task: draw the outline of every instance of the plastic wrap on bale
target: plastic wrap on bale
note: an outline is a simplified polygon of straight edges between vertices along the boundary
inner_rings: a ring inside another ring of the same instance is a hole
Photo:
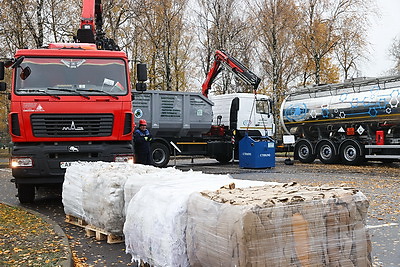
[[[127,209],[130,201],[141,188],[146,185],[156,184],[171,183],[175,181],[179,184],[179,180],[184,179],[191,175],[197,175],[198,172],[189,171],[186,175],[182,175],[183,172],[172,167],[168,168],[158,168],[144,165],[140,168],[135,169],[135,173],[126,182],[124,187],[125,207],[125,212]]]
[[[62,196],[62,200],[65,214],[73,216],[80,219],[84,219],[83,198],[83,185],[86,181],[92,179],[92,174],[95,170],[95,166],[93,163],[85,162],[78,162],[67,168],[66,171],[63,185]]]
[[[138,180],[142,179],[140,174],[148,172],[156,173],[156,168],[152,166],[136,165],[121,163],[91,162],[78,162],[67,168],[63,188],[63,198],[64,210],[67,215],[71,215],[84,220],[89,224],[116,235],[122,234],[125,220],[125,193],[124,189],[126,181],[130,179]]]
[[[127,173],[123,171],[126,164],[122,163],[120,164],[113,164],[107,165],[94,171],[90,180],[86,180],[83,187],[83,199],[84,219],[89,224],[100,228],[115,235],[121,235],[124,221],[125,220],[124,207],[124,184],[128,178]]]
[[[284,184],[277,186],[264,186],[256,188],[210,191],[191,195],[188,204],[188,216],[186,236],[188,257],[190,266],[332,266],[371,266],[371,243],[365,224],[365,220],[368,207],[368,201],[362,193],[350,188],[318,188]]]
[[[216,190],[223,186],[234,182],[244,187],[249,186],[258,186],[266,182],[239,180],[231,179],[228,175],[216,175],[204,174],[196,172],[181,172],[169,182],[165,180],[162,184],[144,185],[135,195],[130,202],[127,211],[126,221],[124,227],[124,232],[126,248],[127,253],[132,255],[133,260],[141,260],[148,263],[153,266],[189,266],[186,249],[187,205],[189,197],[193,192],[199,192],[203,190]]]

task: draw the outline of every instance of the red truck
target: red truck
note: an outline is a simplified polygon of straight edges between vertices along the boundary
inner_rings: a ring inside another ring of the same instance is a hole
[[[104,34],[94,29],[94,21],[101,27],[101,8],[100,1],[84,1],[84,7],[94,5],[88,12],[96,12],[92,17],[82,16],[81,28],[78,32],[77,43],[64,43],[50,44],[46,49],[22,49],[17,51],[13,59],[0,65],[0,78],[4,78],[4,66],[13,68],[10,100],[9,129],[13,144],[11,159],[12,174],[18,191],[18,198],[21,203],[32,202],[35,197],[35,189],[40,186],[63,183],[65,168],[75,161],[102,161],[133,162],[134,157],[132,139],[134,127],[132,108],[132,101],[128,59],[124,52],[119,51],[112,40],[104,38]],[[0,88],[3,92],[7,88],[2,81]]]

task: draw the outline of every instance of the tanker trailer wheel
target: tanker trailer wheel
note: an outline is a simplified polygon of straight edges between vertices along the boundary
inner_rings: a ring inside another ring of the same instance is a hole
[[[318,157],[321,162],[325,164],[330,164],[337,163],[339,158],[338,156],[336,147],[334,143],[328,140],[323,140],[318,144],[317,149],[318,153]]]
[[[156,142],[151,144],[151,158],[153,162],[153,165],[157,167],[164,167],[168,164],[170,157],[170,153],[169,148],[165,145],[161,143]]]
[[[359,142],[352,140],[348,140],[343,142],[340,146],[340,157],[343,163],[347,165],[358,165],[364,161],[364,157],[362,153],[362,147],[359,143]]]
[[[35,197],[35,186],[31,184],[18,184],[17,186],[18,194],[18,198],[20,202],[20,203],[24,204],[25,203],[31,203],[34,201]]]
[[[295,159],[298,159],[300,162],[305,163],[310,163],[314,161],[316,157],[316,156],[313,152],[312,144],[307,140],[304,139],[297,142],[296,146],[295,144],[294,155]]]

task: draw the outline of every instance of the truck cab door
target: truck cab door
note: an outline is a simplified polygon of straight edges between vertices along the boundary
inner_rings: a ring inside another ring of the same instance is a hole
[[[229,126],[231,130],[236,130],[238,125],[237,126],[238,119],[239,103],[239,99],[240,98],[236,97],[232,100],[230,110],[230,124]]]

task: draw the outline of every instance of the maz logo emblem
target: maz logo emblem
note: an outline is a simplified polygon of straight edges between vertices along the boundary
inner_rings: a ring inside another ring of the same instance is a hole
[[[79,152],[79,147],[77,146],[69,146],[68,149],[69,152]]]
[[[68,127],[63,127],[62,130],[65,131],[83,131],[84,129],[83,127],[79,127],[75,126],[75,122],[73,121],[72,121],[70,126]]]

